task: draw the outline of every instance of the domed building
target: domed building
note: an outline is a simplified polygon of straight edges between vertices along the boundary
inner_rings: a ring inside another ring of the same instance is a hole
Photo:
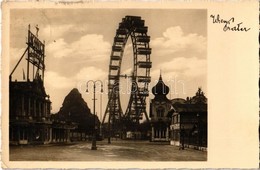
[[[158,83],[152,88],[152,92],[155,97],[150,102],[150,108],[151,128],[151,140],[152,142],[157,141],[170,141],[169,132],[171,117],[168,116],[168,112],[170,111],[172,107],[171,102],[167,97],[167,93],[168,94],[170,90],[168,86],[163,82],[161,74],[158,81]]]

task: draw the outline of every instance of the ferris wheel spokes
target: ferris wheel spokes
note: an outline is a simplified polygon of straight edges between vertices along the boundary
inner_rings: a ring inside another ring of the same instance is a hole
[[[104,123],[107,113],[109,116],[108,120],[109,124],[111,124],[115,131],[120,131],[123,127],[121,118],[124,118],[134,123],[138,124],[140,119],[142,119],[144,113],[148,122],[149,121],[148,116],[146,110],[146,99],[149,94],[148,86],[151,81],[150,70],[152,66],[152,62],[150,61],[151,49],[149,45],[150,40],[150,36],[147,35],[148,28],[145,24],[145,21],[138,16],[126,16],[120,23],[115,35],[111,53],[110,58],[109,70],[108,81],[109,79],[108,88],[108,102],[102,123]],[[131,75],[121,75],[121,67],[124,51],[127,41],[130,36],[131,38],[133,53],[133,71]],[[120,97],[120,78],[130,78],[131,82],[131,88],[129,101],[127,107],[126,112],[123,114],[121,106]]]

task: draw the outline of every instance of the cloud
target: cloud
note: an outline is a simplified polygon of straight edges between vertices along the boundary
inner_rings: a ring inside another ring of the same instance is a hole
[[[50,99],[52,102],[52,108],[51,112],[54,113],[58,112],[60,107],[61,107],[65,96],[67,96],[63,94],[67,94],[74,86],[74,82],[69,78],[64,76],[62,76],[56,72],[52,71],[46,71],[45,74],[45,81],[44,81],[46,89],[47,94],[50,94]]]
[[[45,74],[45,81],[46,89],[47,93],[51,94],[51,97],[53,108],[52,112],[57,112],[62,104],[63,98],[59,97],[61,96],[65,97],[66,95],[71,89],[76,87],[83,95],[85,92],[86,82],[89,80],[96,80],[101,79],[99,80],[104,80],[107,75],[108,74],[101,69],[94,67],[84,67],[86,68],[82,68],[75,76],[68,77],[70,76],[63,76],[53,71],[47,71]],[[86,101],[91,102],[91,99]]]
[[[207,64],[206,50],[207,48],[207,41],[206,37],[193,33],[185,33],[180,26],[170,27],[163,32],[162,36],[151,40],[151,46],[152,50],[151,61],[153,62],[153,66],[151,72],[152,84],[155,84],[159,77],[161,68],[162,72],[162,76],[164,81],[170,85],[172,82],[185,82],[185,88],[189,94],[193,94],[196,89],[198,85],[206,86]],[[175,84],[173,84],[173,89],[177,90],[176,89]],[[184,92],[181,93],[186,95]],[[179,84],[181,87],[181,83]]]
[[[170,92],[171,94],[167,97],[180,97],[185,98],[188,96],[192,96],[196,92],[197,88],[202,86],[205,93],[207,90],[206,78],[207,74],[207,61],[204,59],[199,59],[195,57],[186,58],[182,57],[180,58],[175,58],[168,62],[163,62],[158,65],[158,67],[154,68],[151,72],[152,81],[151,82],[150,87],[152,87],[157,83],[160,73],[159,67],[160,68],[162,68],[162,76],[163,80],[167,86],[169,86],[171,90]]]
[[[53,112],[57,112],[59,107],[61,106],[63,99],[59,96],[65,96],[73,88],[78,88],[83,95],[85,92],[85,84],[87,80],[95,80],[99,79],[103,80],[107,78],[108,73],[103,70],[104,66],[104,61],[109,60],[111,45],[105,41],[102,35],[92,34],[87,34],[70,42],[66,40],[68,39],[59,38],[52,42],[47,44],[46,49],[46,56],[48,56],[46,62],[49,62],[48,66],[52,69],[46,72],[45,73],[45,79],[46,91],[51,94],[53,103]],[[109,67],[107,65],[106,69]]]
[[[54,24],[50,25],[49,24],[42,28],[39,33],[41,36],[46,38],[46,40],[52,41],[56,39],[58,39],[67,35],[71,35],[73,36],[78,33],[84,33],[88,31],[88,25],[86,24],[81,24],[80,26],[76,24],[69,24],[53,25]]]
[[[65,34],[74,30],[75,29],[76,29],[75,25],[71,24],[66,24],[68,25],[47,25],[41,30],[40,30],[39,34],[41,34],[48,39],[53,39],[53,40],[57,38],[61,37]],[[46,37],[51,37],[49,38]]]
[[[9,69],[10,67],[10,74],[11,72],[12,71],[13,71],[16,65],[21,57],[25,51],[25,48],[10,48],[10,64]],[[23,72],[24,72],[26,76],[27,60],[26,61],[27,54],[25,54],[25,55],[15,70],[12,75],[12,79],[15,80],[24,80],[23,76]]]
[[[79,39],[78,40],[71,43],[67,43],[64,39],[60,38],[49,44],[48,44],[47,48],[46,48],[49,55],[54,57],[57,58],[68,58],[79,59],[82,61],[86,60],[91,61],[99,61],[104,59],[108,59],[110,54],[111,48],[111,44],[105,41],[104,42],[104,37],[102,35],[92,34],[88,34],[83,36]]]
[[[84,55],[90,59],[94,60],[98,60],[106,58],[108,58],[109,55],[111,50],[111,44],[105,41],[103,35],[93,34],[88,34],[84,36],[82,36],[79,40],[79,41],[74,42],[71,44],[71,48],[75,49],[75,53],[81,56]]]
[[[46,86],[56,89],[66,89],[76,87],[77,84],[81,82],[86,82],[89,80],[99,80],[97,79],[103,80],[106,78],[107,74],[108,73],[99,68],[91,66],[92,67],[87,67],[80,69],[80,71],[73,76],[70,77],[66,76],[62,76],[56,72],[52,71],[47,71],[45,74],[45,80]]]
[[[62,76],[55,72],[51,71],[46,71],[45,74],[45,79],[46,87],[48,87],[52,89],[63,89],[72,88],[74,84],[73,85],[73,81],[69,78],[64,76]]]
[[[24,53],[26,48],[10,48],[10,60],[13,61],[15,60],[17,63],[18,61],[22,55]]]
[[[151,41],[151,45],[156,55],[159,55],[168,56],[178,52],[185,52],[188,50],[193,53],[196,54],[196,57],[204,57],[203,53],[207,52],[206,51],[206,38],[203,36],[193,33],[188,34],[184,34],[183,30],[178,26],[174,27],[167,28],[162,37],[157,38]]]
[[[71,48],[70,48],[69,44],[66,43],[63,38],[59,39],[54,41],[56,42],[53,42],[46,46],[48,47],[46,48],[48,53],[49,54],[56,58],[59,58],[68,57],[72,54],[74,50]]]
[[[89,80],[98,80],[98,79],[102,80],[107,76],[107,72],[106,72],[103,70],[99,68],[91,66],[92,67],[87,67],[83,68],[77,73],[75,77],[77,80],[78,81],[85,81],[85,82]]]
[[[175,58],[168,62],[159,63],[158,68],[163,68],[163,72],[169,76],[179,75],[181,76],[190,77],[194,77],[205,76],[207,71],[207,61],[204,59],[199,59],[195,57],[186,58],[182,57],[178,58]]]

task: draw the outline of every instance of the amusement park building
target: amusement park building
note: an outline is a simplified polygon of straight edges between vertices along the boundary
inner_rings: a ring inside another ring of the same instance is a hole
[[[37,78],[32,81],[19,82],[15,81],[10,81],[10,101],[9,130],[9,135],[10,144],[45,144],[53,142],[68,142],[69,138],[70,130],[75,128],[75,126],[71,124],[71,125],[64,122],[57,121],[51,120],[50,116],[51,102],[48,95],[46,93],[43,85],[43,81],[39,78]]]
[[[9,79],[9,144],[45,144],[53,142],[69,142],[70,138],[70,130],[76,128],[76,125],[72,123],[68,123],[63,121],[51,119],[50,113],[51,107],[51,102],[48,95],[46,93],[44,86],[44,72],[45,68],[44,61],[45,54],[44,53],[44,49],[45,45],[30,31],[30,26],[29,24],[27,48],[24,53],[11,73]],[[24,79],[22,81],[12,80],[12,75],[22,59],[26,53],[28,54],[26,59],[27,61],[27,78],[25,78],[25,74],[23,75]],[[29,71],[32,66],[34,68]]]
[[[194,97],[185,99],[177,98],[172,100],[173,111],[172,109],[169,114],[172,116],[171,126],[170,127],[171,137],[170,141],[171,145],[187,147],[191,147],[199,149],[203,149],[207,148],[207,99],[201,89],[200,87]]]
[[[152,92],[155,97],[151,100],[150,104],[150,108],[151,128],[151,141],[153,142],[158,141],[162,141],[169,142],[170,140],[170,133],[169,133],[171,118],[168,114],[172,108],[172,105],[170,100],[166,96],[169,92],[169,87],[165,85],[162,79],[162,76],[160,75],[158,82],[152,89]]]
[[[169,86],[165,85],[160,74],[158,82],[152,89],[152,92],[155,97],[151,100],[150,104],[151,132],[151,141],[154,142],[159,141],[170,142],[171,145],[180,146],[182,143],[184,147],[194,147],[202,149],[207,147],[207,99],[201,89],[200,87],[194,97],[189,98],[185,99],[177,98],[170,100],[166,96],[169,92]]]

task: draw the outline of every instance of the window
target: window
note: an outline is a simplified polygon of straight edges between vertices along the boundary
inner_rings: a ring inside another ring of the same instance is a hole
[[[157,114],[157,117],[164,117],[165,108],[161,106],[159,106],[156,110]]]

